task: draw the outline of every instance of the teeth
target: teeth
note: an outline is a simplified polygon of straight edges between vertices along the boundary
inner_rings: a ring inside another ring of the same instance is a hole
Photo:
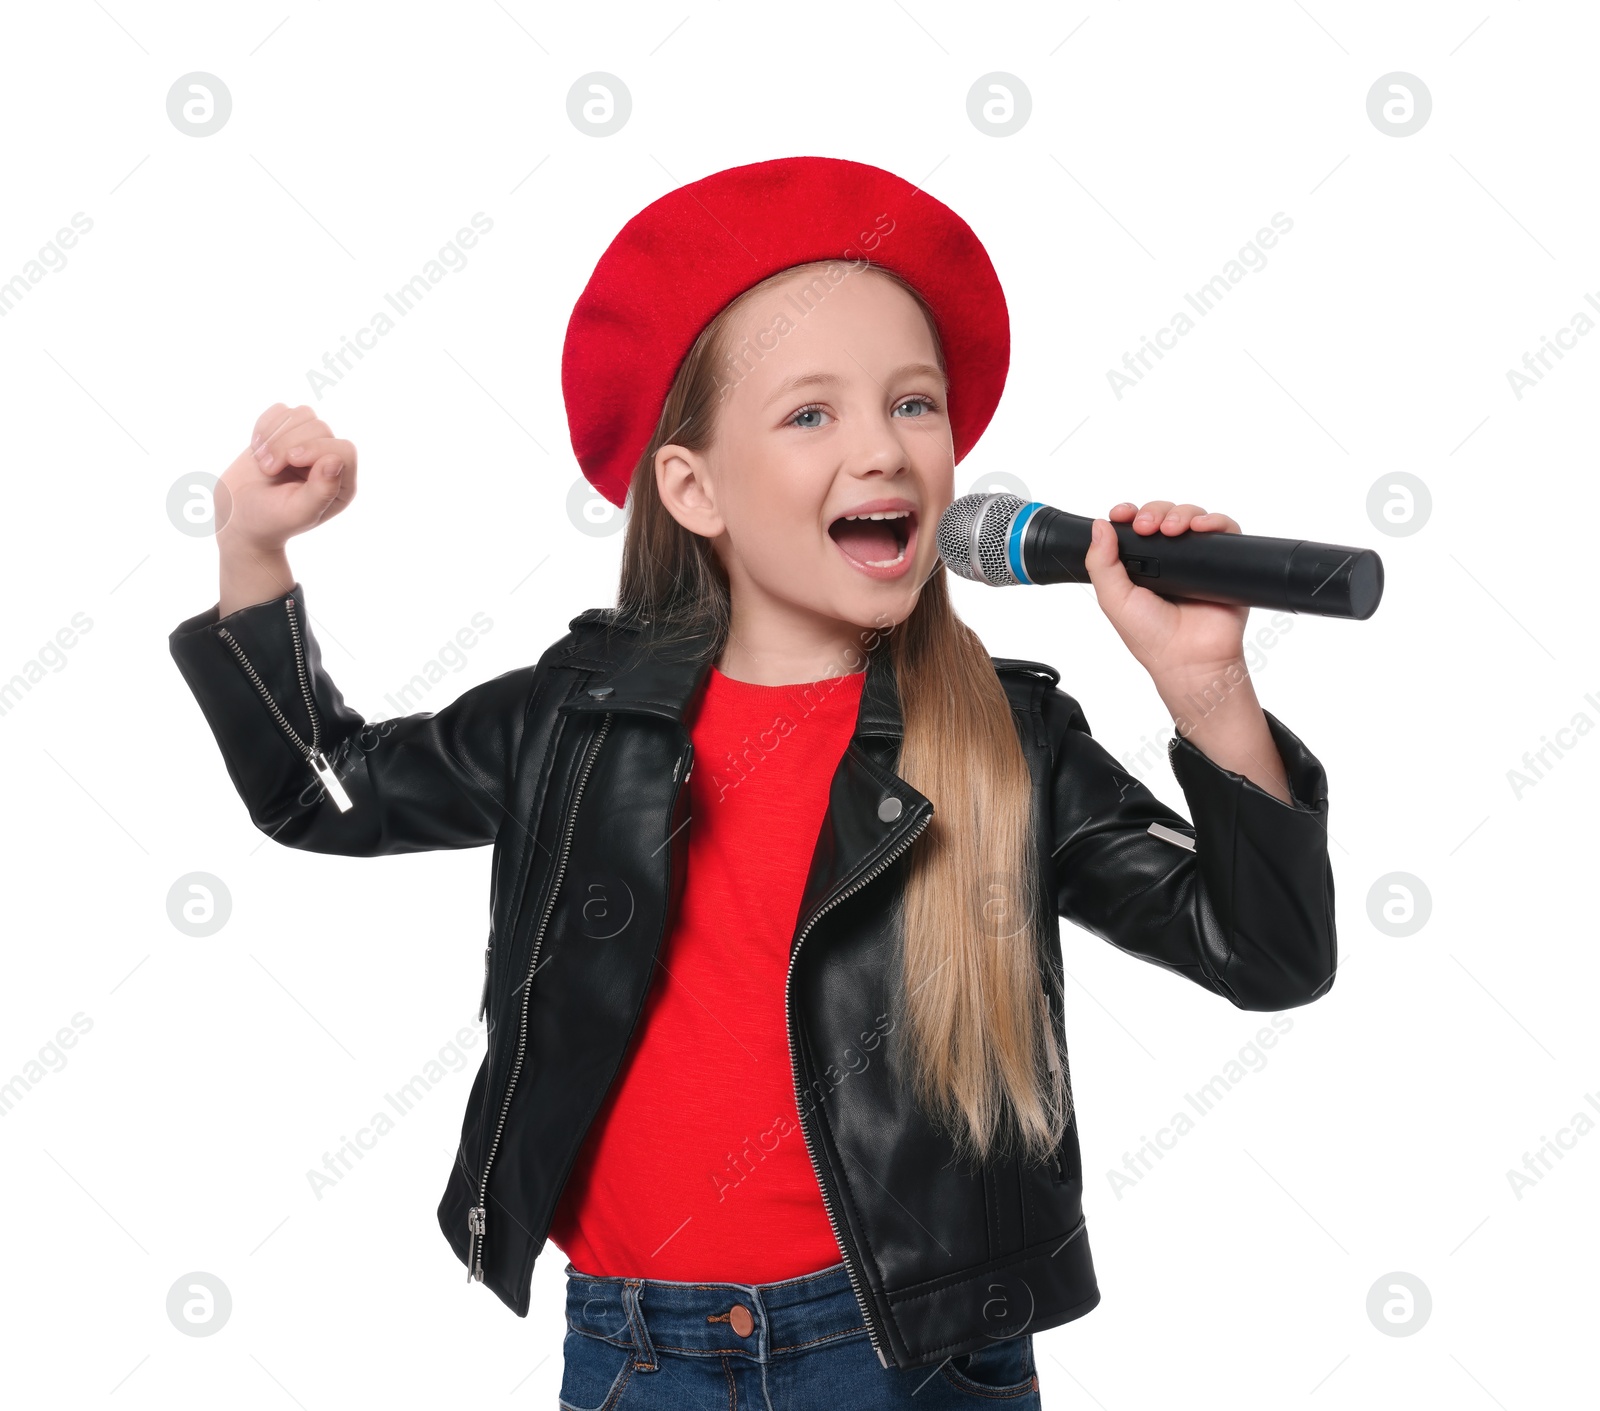
[[[909,518],[911,511],[905,510],[890,510],[884,511],[850,514],[840,517],[844,520],[892,520]],[[892,559],[869,561],[860,561],[864,566],[875,567],[892,567],[904,562],[906,549],[902,548]]]

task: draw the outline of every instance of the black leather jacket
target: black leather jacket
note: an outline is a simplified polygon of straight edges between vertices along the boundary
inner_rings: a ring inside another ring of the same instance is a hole
[[[684,718],[712,657],[706,651],[663,653],[592,608],[535,663],[471,688],[440,711],[369,723],[347,705],[323,666],[299,584],[283,597],[219,617],[215,607],[178,625],[169,644],[257,828],[289,847],[357,857],[493,844],[491,918],[483,991],[489,1036],[437,1218],[456,1255],[519,1316],[528,1315],[531,1275],[570,1167],[626,1051],[685,879],[691,739]],[[890,912],[904,877],[899,863],[932,816],[933,804],[894,773],[902,721],[886,649],[871,654],[855,732],[837,768],[799,911],[786,985],[787,1025],[800,1126],[873,1345],[884,1364],[907,1369],[1081,1317],[1100,1300],[1081,1205],[1083,1178],[1075,1123],[1048,1163],[964,1165],[908,1098],[892,1037]],[[1251,1011],[1295,1008],[1327,992],[1336,968],[1332,878],[1326,848],[1326,780],[1318,760],[1270,715],[1296,804],[1284,804],[1175,737],[1169,757],[1195,823],[1166,808],[1098,743],[1052,667],[1033,661],[995,659],[1033,775],[1047,932],[1037,963],[1060,984],[1058,915]],[[320,784],[311,759],[337,776],[348,810]],[[1051,1000],[1057,1040],[1066,1053],[1059,998]]]

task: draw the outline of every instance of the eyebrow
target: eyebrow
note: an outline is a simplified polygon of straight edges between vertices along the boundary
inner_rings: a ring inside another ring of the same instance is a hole
[[[816,371],[796,375],[786,379],[777,386],[763,404],[764,408],[782,397],[802,387],[837,384],[841,379],[835,374],[822,371]],[[936,380],[943,389],[948,390],[947,380],[936,366],[920,362],[907,364],[893,370],[889,375],[889,381],[897,381],[912,375],[927,375]]]

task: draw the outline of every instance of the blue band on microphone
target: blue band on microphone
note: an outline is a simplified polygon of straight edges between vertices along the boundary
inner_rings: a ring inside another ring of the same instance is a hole
[[[1028,502],[1017,513],[1012,522],[1007,538],[1007,557],[1008,567],[1019,584],[1034,584],[1024,569],[1021,550],[1023,532],[1034,513],[1045,507],[1041,502]]]

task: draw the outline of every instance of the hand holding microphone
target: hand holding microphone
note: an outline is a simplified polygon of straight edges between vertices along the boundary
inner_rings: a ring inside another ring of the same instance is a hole
[[[1244,538],[1237,523],[1225,515],[1208,513],[1197,506],[1154,500],[1138,508],[1126,501],[1113,507],[1107,520],[1090,520],[1090,543],[1084,554],[1083,571],[1093,587],[1098,604],[1131,653],[1160,684],[1164,676],[1186,679],[1193,669],[1210,670],[1242,653],[1249,605],[1202,600],[1171,600],[1158,593],[1148,572],[1167,543],[1181,535],[1191,541],[1201,535],[1227,536],[1235,545]],[[1119,531],[1128,537],[1132,562],[1127,562]]]
[[[1134,657],[1147,669],[1183,733],[1228,766],[1250,775],[1255,761],[1266,761],[1271,791],[1286,799],[1279,762],[1243,668],[1243,634],[1250,606],[1364,620],[1375,611],[1383,590],[1383,563],[1372,550],[1306,541],[1242,535],[1233,519],[1190,505],[1155,500],[1138,509],[1127,501],[1112,508],[1108,521],[1091,520],[1010,495],[978,493],[957,498],[941,517],[936,535],[941,559],[955,574],[992,585],[1092,582],[1100,606]],[[1192,701],[1227,700],[1228,707],[1195,712]]]
[[[1383,564],[1372,550],[1307,541],[1243,535],[1227,516],[1209,515],[1197,506],[1155,500],[1136,513],[1126,502],[1111,511],[1119,558],[1131,581],[1164,598],[1250,606],[1364,620],[1376,610],[1383,590]],[[958,575],[995,586],[1092,581],[1086,565],[1093,521],[1011,495],[979,493],[958,497],[943,514],[936,532],[940,557]]]

